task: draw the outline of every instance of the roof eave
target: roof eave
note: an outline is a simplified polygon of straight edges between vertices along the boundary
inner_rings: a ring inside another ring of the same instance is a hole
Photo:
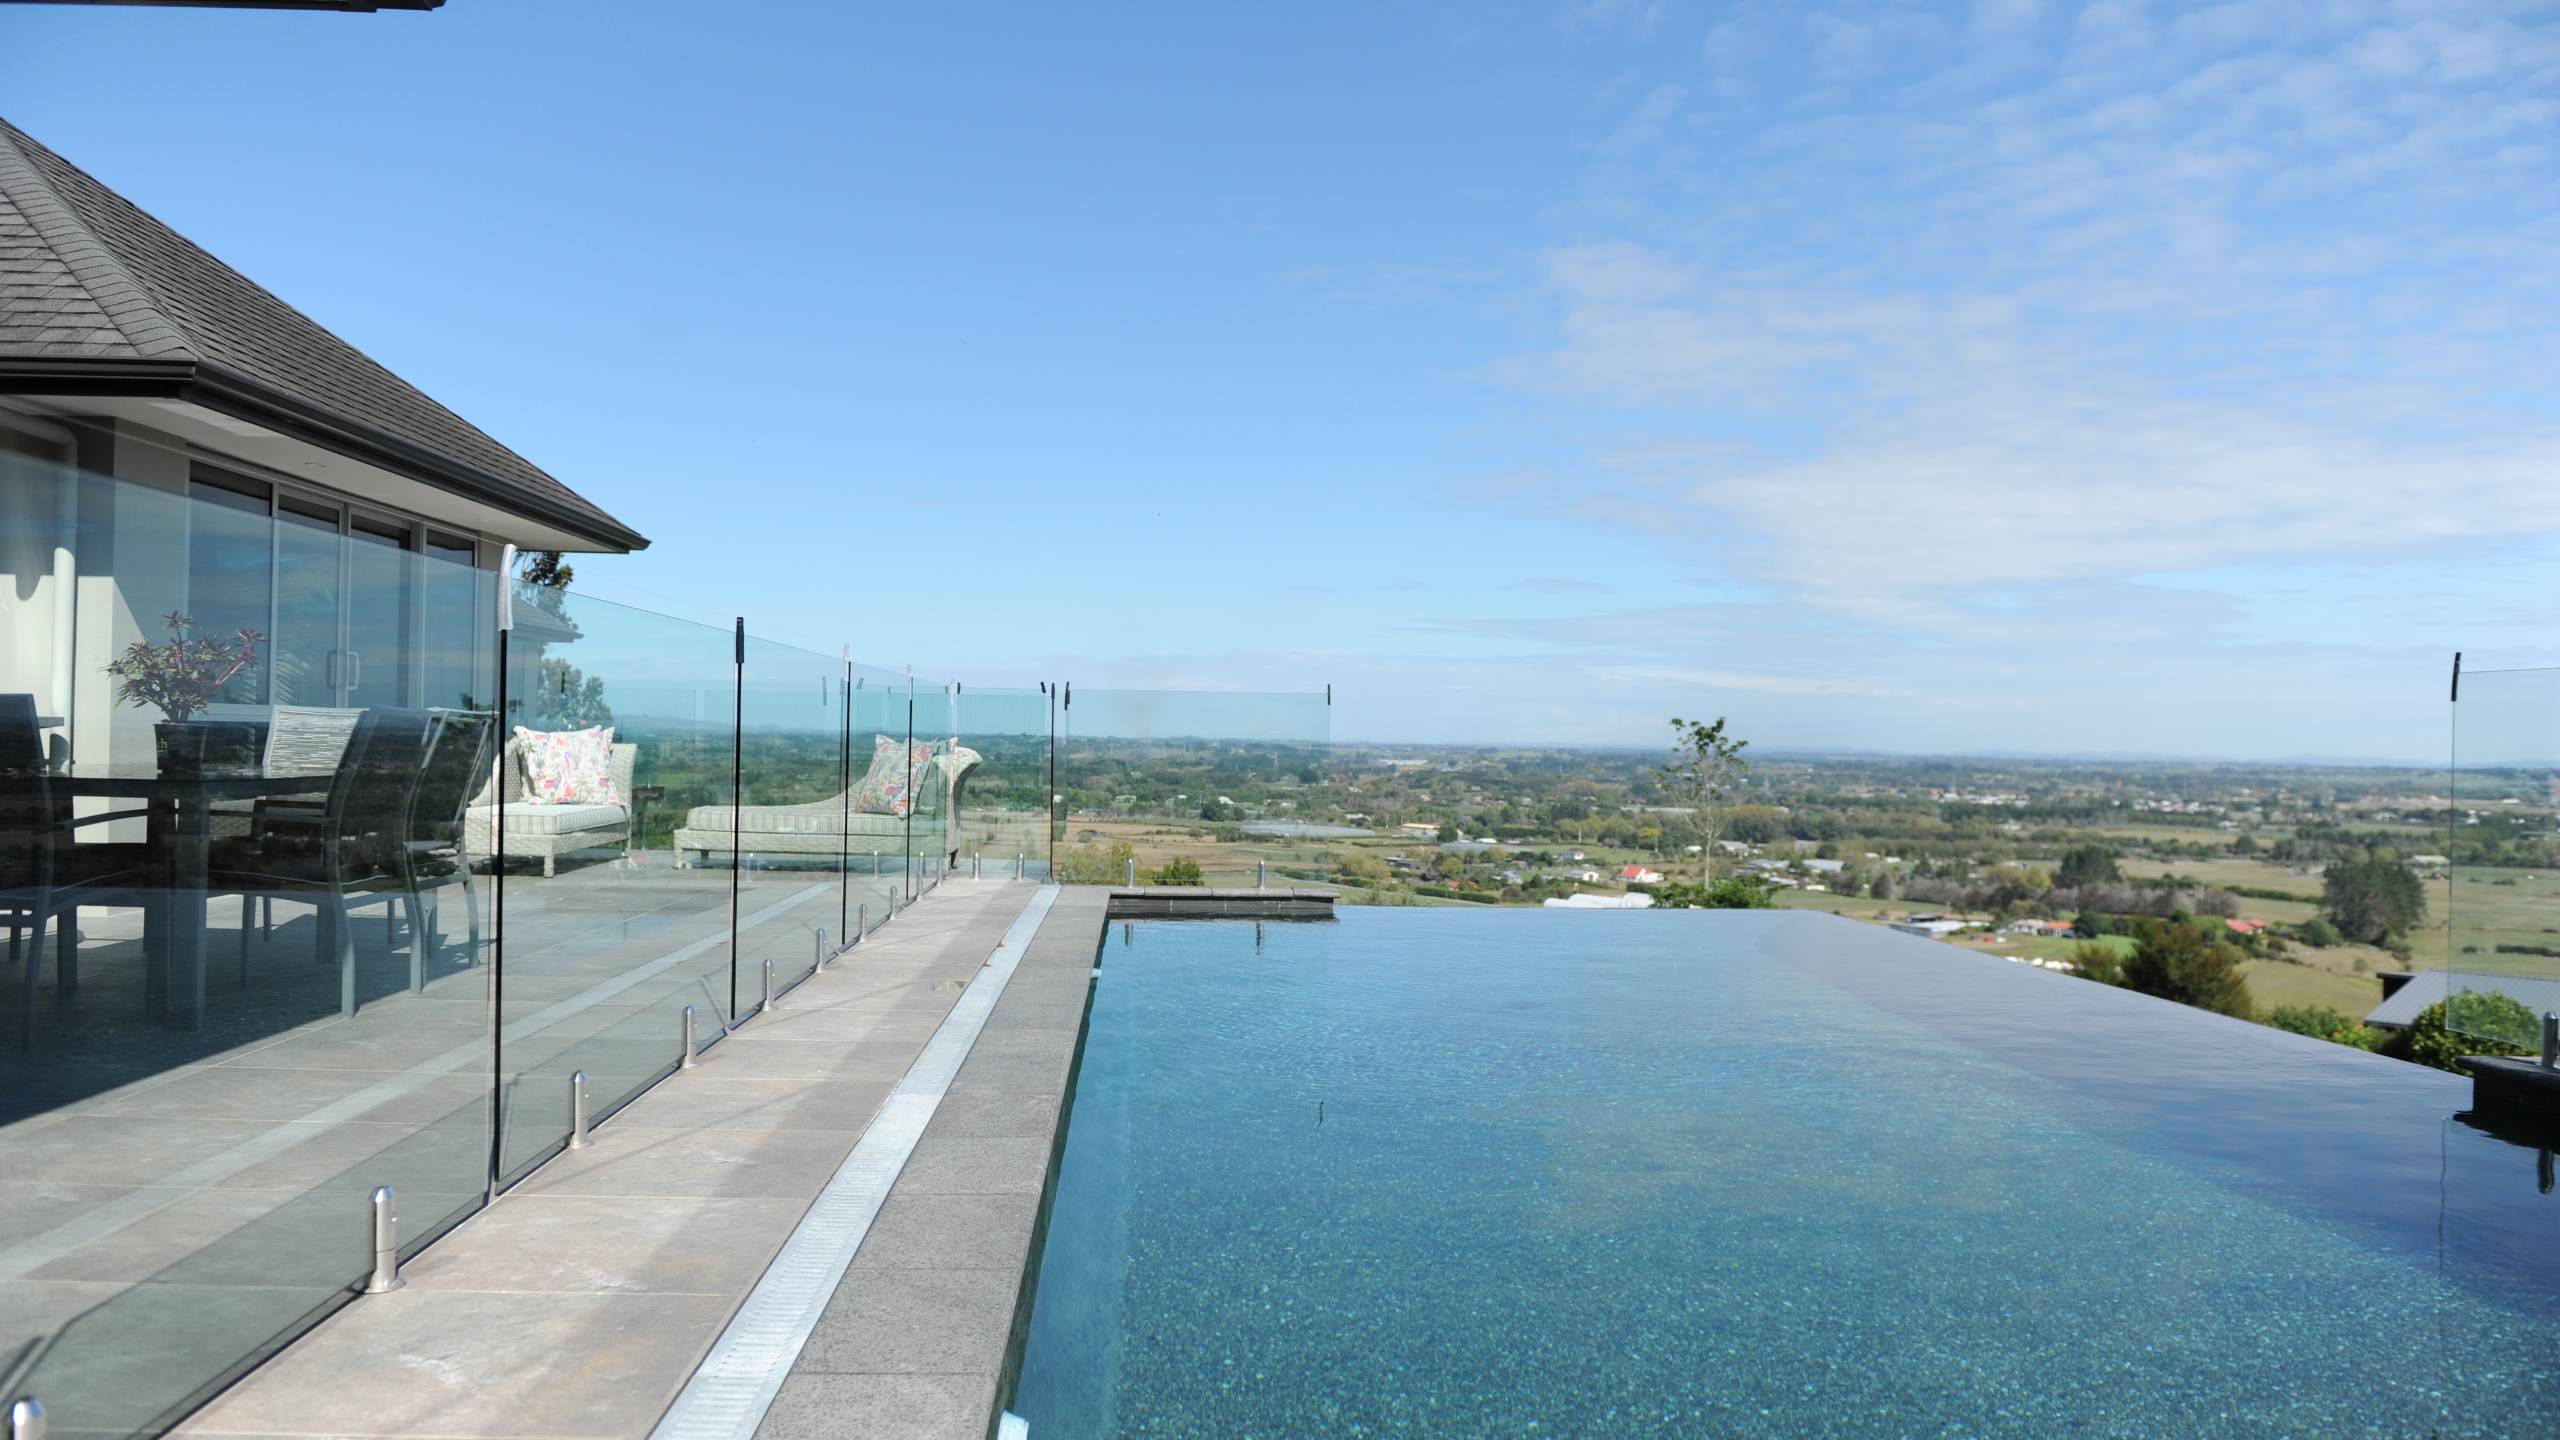
[[[30,390],[69,395],[130,396],[191,402],[499,509],[529,516],[611,552],[628,553],[648,548],[649,539],[599,513],[586,513],[545,501],[444,456],[369,426],[362,426],[218,365],[188,361],[21,358],[0,359],[0,392]]]
[[[208,363],[199,365],[187,398],[214,409],[500,508],[527,514],[614,551],[626,553],[646,549],[650,540],[599,512],[585,513],[531,496],[450,458],[369,426],[360,425],[220,366]]]

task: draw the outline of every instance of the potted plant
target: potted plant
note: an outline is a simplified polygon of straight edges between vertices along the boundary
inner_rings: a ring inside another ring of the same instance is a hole
[[[160,767],[170,773],[195,773],[211,761],[244,760],[254,738],[234,728],[191,723],[197,713],[213,702],[225,684],[259,661],[257,647],[264,637],[256,630],[242,629],[230,640],[194,635],[191,616],[173,611],[162,619],[172,638],[162,646],[138,639],[104,669],[116,682],[117,700],[159,707],[168,719],[154,725]],[[220,740],[251,739],[235,757]]]

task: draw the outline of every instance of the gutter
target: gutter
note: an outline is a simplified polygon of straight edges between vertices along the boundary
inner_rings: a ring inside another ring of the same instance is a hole
[[[0,361],[0,392],[15,389],[47,394],[165,399],[197,404],[496,508],[533,517],[609,551],[625,553],[646,549],[651,541],[596,509],[579,510],[498,480],[438,452],[343,417],[209,362],[50,362]]]

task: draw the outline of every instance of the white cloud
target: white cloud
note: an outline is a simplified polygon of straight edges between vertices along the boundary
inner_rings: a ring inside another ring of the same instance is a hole
[[[2127,0],[2082,6],[2039,71],[1954,98],[1946,89],[1962,45],[1862,8],[1806,16],[1790,69],[1754,62],[1767,31],[1749,14],[1717,26],[1706,49],[1720,86],[1793,87],[1709,174],[1661,181],[1646,223],[1547,251],[1542,268],[1558,316],[1550,344],[1501,372],[1582,408],[1618,412],[1625,441],[1586,444],[1585,513],[1606,513],[1594,485],[1618,490],[1632,526],[1698,544],[1835,611],[1937,627],[1974,623],[1966,597],[1989,587],[2180,572],[2256,557],[2374,556],[2560,527],[2560,416],[2528,376],[2560,373],[2560,171],[2560,27],[2525,25],[2487,4],[2372,20],[2342,5],[2208,9],[2165,18]],[[1872,65],[1884,78],[1847,97],[1837,74]],[[2012,30],[2036,17],[2002,13],[1976,26]]]

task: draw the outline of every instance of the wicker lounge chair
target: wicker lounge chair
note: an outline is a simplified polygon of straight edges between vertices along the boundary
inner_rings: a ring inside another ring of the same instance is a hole
[[[540,857],[545,877],[555,876],[558,856],[597,847],[620,846],[628,853],[637,744],[625,742],[611,745],[611,770],[616,793],[624,797],[623,804],[547,804],[526,800],[519,741],[510,738],[504,749],[503,781],[506,855],[509,860]],[[494,857],[494,822],[498,797],[485,784],[463,817],[463,849],[470,864],[479,865]]]
[[[673,836],[679,865],[705,864],[715,857],[725,859],[731,848],[732,813],[739,817],[738,849],[741,856],[834,856],[842,842],[857,853],[872,847],[865,842],[895,840],[903,845],[907,830],[906,817],[859,811],[847,815],[845,794],[798,805],[750,805],[734,812],[728,805],[694,806]],[[930,767],[939,782],[926,785],[917,812],[953,821],[944,833],[955,836],[960,785],[983,759],[974,749],[955,744],[935,755]]]

